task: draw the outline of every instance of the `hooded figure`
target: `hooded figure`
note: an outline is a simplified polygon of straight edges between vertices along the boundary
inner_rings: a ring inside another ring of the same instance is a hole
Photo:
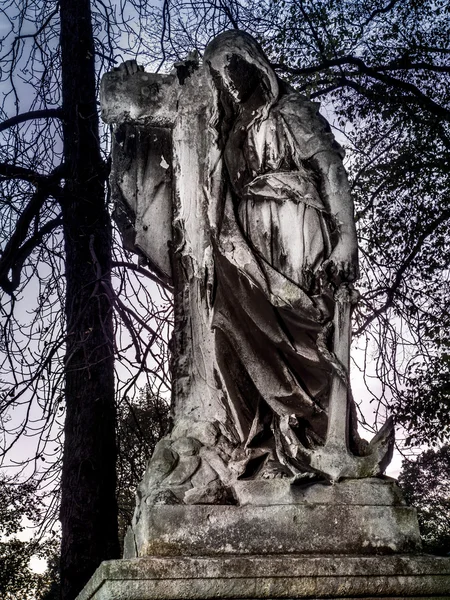
[[[237,429],[249,458],[242,476],[250,476],[257,472],[266,477],[301,472],[303,467],[290,455],[288,441],[295,439],[308,448],[324,444],[327,427],[327,411],[332,373],[339,368],[332,351],[332,323],[334,311],[334,293],[340,284],[353,281],[357,276],[357,246],[352,203],[346,174],[342,164],[343,151],[334,139],[327,122],[318,113],[318,104],[307,101],[277,78],[262,50],[252,37],[240,31],[229,31],[217,36],[204,53],[204,63],[215,101],[212,123],[222,155],[224,207],[217,226],[215,244],[216,288],[213,325],[216,332],[216,357],[227,391]],[[351,401],[349,444],[354,453],[359,453],[354,406]]]

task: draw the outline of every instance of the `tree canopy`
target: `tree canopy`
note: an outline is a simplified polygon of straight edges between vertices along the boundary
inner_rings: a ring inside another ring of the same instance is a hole
[[[399,481],[408,503],[416,508],[425,551],[441,554],[448,555],[450,547],[450,447],[446,445],[436,450],[431,449],[423,452],[414,460],[405,460],[400,474]]]
[[[5,600],[15,600],[20,597],[26,600],[33,600],[42,598],[48,591],[55,575],[55,569],[50,567],[44,574],[38,574],[31,568],[30,561],[32,557],[46,558],[54,567],[55,555],[58,549],[53,538],[42,539],[39,530],[39,523],[41,519],[41,512],[46,509],[42,502],[36,494],[36,484],[31,481],[23,483],[18,483],[12,479],[0,474],[0,595]],[[30,526],[35,528],[28,541],[18,537],[26,528],[30,531]]]

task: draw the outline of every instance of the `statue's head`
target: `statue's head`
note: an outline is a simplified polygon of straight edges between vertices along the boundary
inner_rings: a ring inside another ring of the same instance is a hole
[[[206,48],[203,59],[207,74],[211,77],[213,85],[216,89],[224,88],[230,95],[235,103],[242,104],[246,102],[257,92],[260,103],[269,107],[276,102],[279,94],[278,80],[262,49],[253,37],[243,31],[231,30],[218,35]]]

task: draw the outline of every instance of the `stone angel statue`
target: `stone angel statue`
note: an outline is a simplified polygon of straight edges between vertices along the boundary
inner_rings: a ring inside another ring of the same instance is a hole
[[[359,438],[348,376],[352,284],[358,277],[357,245],[352,202],[341,148],[337,143],[326,120],[318,113],[319,105],[306,99],[277,77],[259,44],[248,33],[230,30],[216,37],[205,50],[202,65],[195,55],[176,65],[177,73],[162,75],[146,73],[132,64],[104,77],[102,92],[103,119],[115,124],[112,185],[125,242],[144,257],[161,280],[174,288],[175,320],[173,347],[173,431],[160,442],[150,462],[139,493],[143,503],[233,503],[233,484],[239,479],[290,477],[359,477],[381,473],[392,449],[392,428],[389,424],[375,441],[378,449]]]

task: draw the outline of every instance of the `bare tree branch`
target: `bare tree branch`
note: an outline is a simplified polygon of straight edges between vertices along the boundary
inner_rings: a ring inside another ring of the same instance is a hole
[[[450,111],[436,102],[429,96],[423,93],[418,87],[411,83],[379,72],[382,67],[370,67],[365,64],[363,60],[353,56],[344,56],[338,58],[326,60],[317,65],[302,68],[292,67],[280,63],[272,65],[274,68],[294,75],[306,75],[320,72],[336,66],[353,65],[358,68],[359,73],[366,75],[373,79],[391,86],[395,89],[404,91],[410,94],[422,106],[437,116],[450,122]],[[345,86],[352,87],[358,91],[362,90],[364,86],[354,81],[352,81],[347,77],[336,78],[336,87]],[[370,90],[365,90],[365,95],[369,94]]]
[[[137,272],[143,275],[156,283],[160,285],[170,292],[173,292],[173,287],[169,285],[161,279],[156,275],[147,269],[143,268],[141,265],[137,265],[134,263],[126,261],[113,261],[112,266],[118,268],[124,268],[132,270]]]
[[[40,119],[47,119],[56,118],[61,119],[63,114],[61,108],[57,108],[53,109],[45,109],[33,111],[17,115],[6,120],[0,123],[0,132],[24,122]]]
[[[396,294],[402,282],[405,273],[411,266],[413,262],[422,249],[425,241],[438,227],[450,219],[450,209],[442,212],[439,216],[424,228],[416,243],[400,267],[396,270],[396,274],[392,283],[386,291],[387,299],[385,303],[373,312],[355,332],[355,336],[361,334],[367,327],[371,323],[393,305]]]

